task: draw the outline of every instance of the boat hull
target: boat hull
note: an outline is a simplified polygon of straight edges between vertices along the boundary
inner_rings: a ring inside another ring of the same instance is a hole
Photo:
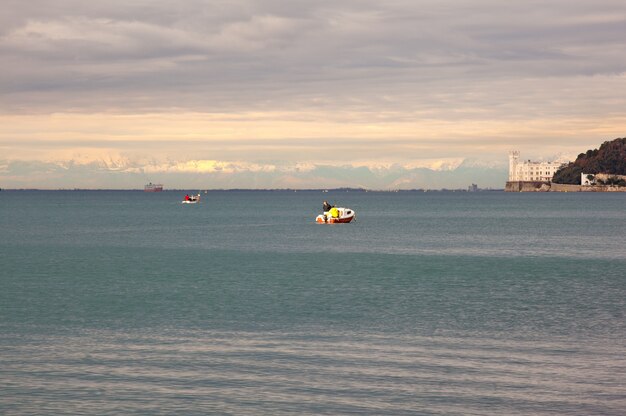
[[[317,219],[316,217],[316,222],[319,223],[333,224],[338,223],[350,223],[354,217],[344,218],[326,218],[322,215],[318,215]]]

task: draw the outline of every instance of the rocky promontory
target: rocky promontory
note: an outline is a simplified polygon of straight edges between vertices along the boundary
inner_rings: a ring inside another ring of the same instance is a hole
[[[618,177],[621,175],[626,175],[626,138],[618,138],[611,141],[607,141],[602,144],[599,149],[589,150],[585,153],[579,154],[576,160],[568,164],[556,172],[552,179],[552,184],[558,184],[581,185],[581,177],[582,173],[590,175],[604,174],[606,179],[596,184],[600,186],[626,186],[626,181]]]

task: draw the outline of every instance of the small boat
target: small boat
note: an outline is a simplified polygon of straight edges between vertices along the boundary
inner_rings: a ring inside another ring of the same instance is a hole
[[[354,211],[349,208],[337,207],[333,207],[328,211],[323,214],[316,216],[316,223],[325,223],[329,224],[340,223],[349,223],[354,219],[356,215]]]
[[[181,201],[181,203],[186,204],[195,204],[199,202],[200,202],[200,194],[196,194],[198,195],[190,195],[188,199],[186,198]]]

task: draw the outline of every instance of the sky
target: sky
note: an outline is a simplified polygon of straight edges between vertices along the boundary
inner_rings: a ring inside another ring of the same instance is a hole
[[[623,0],[565,0],[509,2],[498,0],[320,0],[316,1],[252,0],[109,0],[100,3],[75,0],[0,0],[0,188],[84,188],[139,189],[149,181],[163,183],[166,188],[309,188],[362,187],[370,189],[464,188],[474,182],[483,187],[504,188],[509,150],[519,150],[523,159],[572,161],[579,153],[626,134],[626,5]]]

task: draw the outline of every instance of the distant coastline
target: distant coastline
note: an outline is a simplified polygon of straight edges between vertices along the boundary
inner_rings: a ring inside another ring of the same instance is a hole
[[[626,192],[626,187],[622,186],[602,185],[584,185],[562,184],[550,182],[534,181],[508,181],[505,190],[507,192]]]
[[[387,190],[383,189],[348,188],[314,189],[283,188],[269,189],[239,188],[223,188],[208,189],[201,189],[202,192],[299,192],[313,192],[317,193],[336,192],[358,192],[365,193],[369,192],[386,193],[409,193],[442,192],[466,192],[470,193],[481,192],[504,192],[504,189],[479,189],[476,191],[469,191],[466,189],[449,189],[445,188],[439,189],[391,189]],[[143,192],[142,188],[122,189],[115,189],[73,188],[43,189],[37,188],[3,188],[2,191],[15,192],[33,191],[50,192],[81,192],[85,191],[100,192]],[[162,193],[173,192],[185,192],[191,189],[200,189],[196,187],[190,188],[163,189]]]
[[[591,149],[584,153],[579,154],[575,162],[562,163],[557,161],[545,162],[521,161],[519,151],[509,151],[509,177],[505,187],[505,192],[626,192],[626,138],[618,138],[611,141],[606,141],[597,149]]]

